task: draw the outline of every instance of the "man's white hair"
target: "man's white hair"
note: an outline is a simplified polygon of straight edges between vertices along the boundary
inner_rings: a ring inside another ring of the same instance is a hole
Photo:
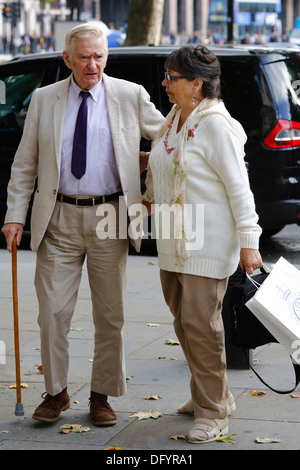
[[[67,34],[65,38],[65,48],[68,53],[72,55],[75,45],[76,41],[80,39],[97,38],[101,38],[104,40],[104,44],[107,51],[108,51],[108,43],[107,38],[103,31],[94,24],[86,23],[75,26],[71,29]]]

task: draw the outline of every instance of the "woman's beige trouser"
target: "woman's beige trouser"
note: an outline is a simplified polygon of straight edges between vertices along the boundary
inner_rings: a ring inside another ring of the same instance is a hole
[[[39,322],[41,333],[41,352],[46,391],[54,396],[67,386],[67,379],[69,362],[68,341],[67,337],[76,303],[85,258],[91,293],[93,319],[95,328],[94,341],[94,357],[92,367],[91,390],[105,395],[120,396],[126,392],[126,380],[124,363],[122,329],[124,320],[123,310],[126,279],[126,264],[128,249],[128,240],[115,238],[99,239],[96,233],[96,227],[100,220],[96,214],[97,206],[81,208],[62,202],[57,202],[45,236],[38,250],[35,283],[39,304]],[[113,218],[109,226],[110,236],[115,235],[116,227]],[[78,361],[85,360],[87,372],[90,363],[78,353]],[[109,204],[118,211],[118,201],[114,201]]]
[[[174,328],[190,368],[191,374],[191,392],[194,405],[194,412],[195,418],[223,418],[227,416],[228,396],[228,385],[226,369],[226,362],[224,330],[221,312],[223,299],[227,286],[227,279],[220,280],[204,277],[161,270],[160,276],[165,299],[174,317]]]

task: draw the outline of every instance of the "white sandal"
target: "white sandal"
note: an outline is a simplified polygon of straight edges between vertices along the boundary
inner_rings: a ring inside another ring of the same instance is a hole
[[[189,433],[188,438],[189,442],[195,444],[206,443],[214,441],[219,438],[219,437],[228,433],[228,418],[220,419],[205,419],[199,418],[194,420],[194,424]],[[210,425],[211,421],[216,425]]]
[[[187,401],[178,408],[178,413],[183,414],[194,414],[194,408],[192,399],[190,399]],[[234,398],[231,392],[229,390],[228,402],[229,400],[228,411],[228,416],[235,411],[236,407],[235,403]]]

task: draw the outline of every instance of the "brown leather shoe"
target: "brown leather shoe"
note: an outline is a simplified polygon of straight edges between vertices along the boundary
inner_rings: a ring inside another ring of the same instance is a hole
[[[113,425],[117,423],[117,418],[115,413],[112,409],[107,401],[107,396],[91,391],[90,402],[90,415],[93,425],[98,426],[104,426]]]
[[[67,387],[54,397],[47,393],[45,397],[43,396],[46,392],[41,396],[44,400],[36,409],[32,417],[33,419],[46,422],[55,422],[59,418],[61,411],[67,410],[70,406],[70,400],[69,396],[67,392]]]

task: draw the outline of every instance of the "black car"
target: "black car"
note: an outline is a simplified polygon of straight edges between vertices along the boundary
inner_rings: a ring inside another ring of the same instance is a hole
[[[300,50],[229,45],[211,48],[221,61],[221,70],[222,98],[229,112],[243,125],[248,137],[245,150],[251,188],[254,194],[260,224],[263,228],[264,236],[270,236],[281,230],[287,224],[300,224]],[[6,210],[6,190],[10,175],[10,168],[22,134],[23,126],[31,96],[35,88],[44,86],[67,77],[70,72],[63,63],[61,54],[57,53],[26,55],[0,65],[0,93],[5,87],[6,93],[5,104],[0,104],[0,151],[1,173],[0,198],[0,226],[2,226]],[[142,84],[147,90],[156,106],[165,116],[170,109],[171,105],[161,84],[163,80],[164,62],[171,51],[171,47],[150,47],[115,48],[110,50],[109,58],[106,69],[107,74]],[[141,142],[141,148],[149,149],[149,142]],[[25,229],[29,230],[28,218]]]

